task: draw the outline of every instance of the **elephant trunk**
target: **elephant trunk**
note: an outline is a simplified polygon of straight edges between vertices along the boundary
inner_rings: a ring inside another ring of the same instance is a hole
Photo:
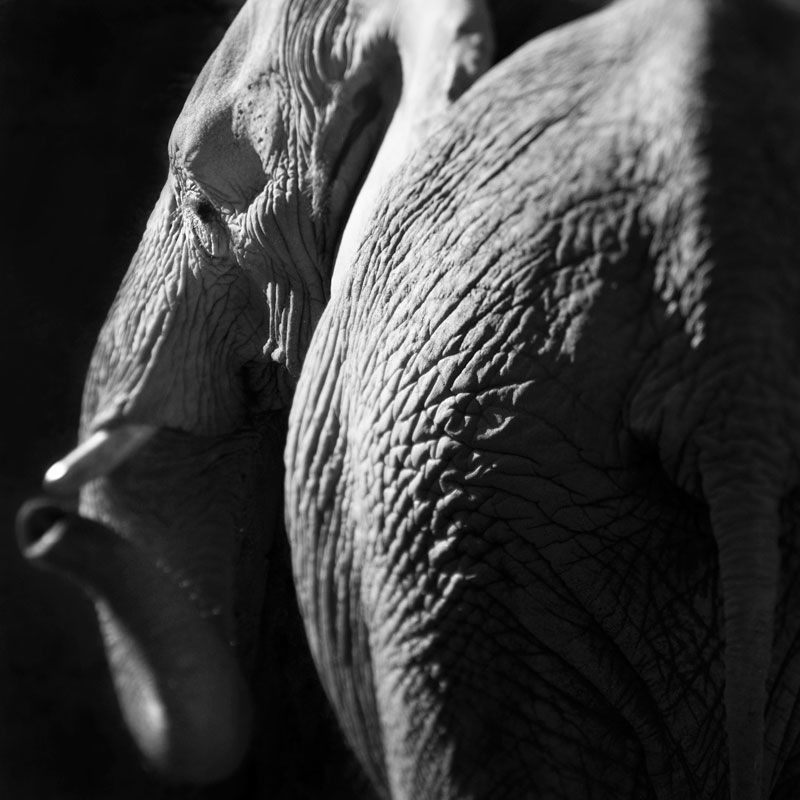
[[[202,616],[169,574],[150,562],[140,549],[101,524],[62,509],[45,500],[34,500],[23,506],[18,517],[17,531],[21,552],[34,565],[63,574],[78,583],[93,599],[122,714],[142,753],[155,766],[174,781],[204,783],[224,778],[238,766],[248,746],[251,713],[247,690],[231,648],[209,618]]]

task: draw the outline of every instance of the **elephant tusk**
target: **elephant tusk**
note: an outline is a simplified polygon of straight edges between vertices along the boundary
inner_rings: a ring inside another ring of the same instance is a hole
[[[156,426],[142,424],[128,424],[109,430],[101,430],[96,432],[66,456],[55,463],[46,471],[43,482],[44,489],[62,495],[75,493],[87,482],[107,474],[139,450],[156,433]]]

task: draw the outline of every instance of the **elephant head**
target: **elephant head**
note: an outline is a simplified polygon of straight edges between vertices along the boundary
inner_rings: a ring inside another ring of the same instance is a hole
[[[489,63],[492,45],[487,14],[480,0],[278,0],[250,0],[242,9],[192,89],[169,141],[169,176],[97,343],[84,390],[79,447],[47,471],[45,485],[53,492],[68,495],[80,490],[79,515],[42,502],[22,512],[19,529],[22,550],[31,561],[67,574],[93,597],[122,714],[148,762],[176,781],[201,782],[217,780],[235,769],[247,747],[250,710],[241,667],[254,647],[269,545],[281,528],[281,475],[285,414],[309,338],[328,297],[335,251],[350,248],[393,169],[425,134],[428,127]]]

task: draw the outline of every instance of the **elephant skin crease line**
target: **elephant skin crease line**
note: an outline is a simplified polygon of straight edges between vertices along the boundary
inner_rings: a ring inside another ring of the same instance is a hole
[[[129,458],[147,442],[157,430],[155,426],[139,424],[127,424],[111,430],[99,430],[67,455],[55,463],[46,471],[43,482],[44,489],[59,494],[67,495],[78,491],[83,485],[92,480],[104,476]]]

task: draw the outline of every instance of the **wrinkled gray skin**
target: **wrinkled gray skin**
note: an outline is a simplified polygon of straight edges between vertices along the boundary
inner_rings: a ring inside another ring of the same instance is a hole
[[[79,517],[41,508],[20,526],[27,557],[72,575],[94,598],[123,715],[146,760],[173,780],[206,783],[234,772],[246,752],[252,709],[247,687],[272,576],[263,566],[281,532],[280,456],[290,402],[286,512],[296,581],[311,648],[343,730],[379,794],[400,798],[790,798],[798,779],[797,547],[798,361],[800,161],[800,47],[797,13],[789,1],[623,0],[534,41],[468,88],[486,67],[492,39],[483,6],[468,0],[343,0],[338,3],[250,0],[203,72],[172,134],[169,179],[99,341],[87,381],[81,438],[139,423],[156,432],[126,463],[83,486]],[[52,487],[74,489],[87,475],[66,472]]]
[[[169,141],[169,177],[100,336],[85,385],[80,437],[93,455],[78,451],[48,473],[47,486],[65,494],[82,486],[79,516],[41,505],[21,513],[21,548],[30,560],[72,576],[94,599],[122,715],[147,763],[175,782],[209,783],[235,771],[247,751],[253,714],[246,676],[271,645],[255,639],[271,626],[260,618],[286,610],[262,608],[271,578],[264,564],[281,534],[282,454],[288,407],[311,332],[327,300],[337,243],[356,236],[385,180],[435,121],[490,63],[493,43],[488,13],[480,0],[249,0],[196,82]],[[123,465],[113,467],[130,432],[138,445]],[[110,431],[112,445],[94,445]]]
[[[350,264],[337,261],[332,297],[312,340],[292,407],[287,448],[286,511],[297,590],[315,661],[351,744],[382,796],[396,798],[658,798],[664,800],[795,798],[800,784],[800,641],[798,456],[800,449],[800,11],[796,4],[689,0],[624,0],[536,39],[482,77],[458,103],[448,121],[407,164],[375,211],[375,223]]]

